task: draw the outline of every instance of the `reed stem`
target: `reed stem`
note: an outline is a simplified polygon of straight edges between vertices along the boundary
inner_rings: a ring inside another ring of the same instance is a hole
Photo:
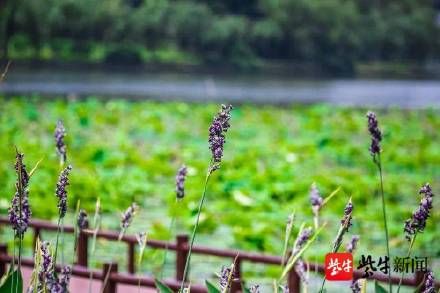
[[[197,215],[196,220],[192,234],[189,248],[184,270],[183,278],[181,283],[180,292],[183,292],[184,286],[185,281],[187,276],[190,260],[193,246],[199,223],[201,211],[205,200],[207,188],[207,185],[210,177],[212,173],[212,168],[211,163],[205,180],[203,192],[201,199],[199,203]]]
[[[380,153],[378,155],[378,159],[376,163],[379,171],[380,182],[381,194],[382,204],[383,222],[384,220],[385,235],[387,254],[388,260],[391,261],[390,255],[389,242],[389,238],[387,221],[386,210],[386,206],[384,193],[383,176],[381,160]],[[389,292],[392,293],[391,274],[391,270],[388,270],[388,276]]]

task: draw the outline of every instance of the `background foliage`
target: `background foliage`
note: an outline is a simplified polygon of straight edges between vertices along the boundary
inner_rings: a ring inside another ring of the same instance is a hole
[[[1,7],[1,49],[4,55],[9,49],[9,56],[16,59],[71,60],[133,64],[141,62],[156,62],[186,64],[231,64],[242,68],[253,67],[262,61],[281,60],[311,64],[332,72],[352,72],[356,64],[380,61],[385,62],[423,63],[428,60],[439,57],[439,29],[436,25],[436,12],[432,1],[391,0],[382,1],[349,0],[270,0],[222,1],[200,0],[73,0],[8,0]]]
[[[55,154],[53,133],[57,119],[63,119],[67,130],[68,158],[73,167],[69,197],[71,211],[78,198],[91,214],[96,198],[100,195],[105,216],[104,228],[117,229],[119,219],[116,213],[124,210],[133,199],[143,207],[131,233],[146,229],[154,239],[166,237],[171,214],[178,214],[177,232],[188,232],[193,224],[201,189],[210,155],[207,142],[207,128],[218,107],[212,104],[161,103],[148,101],[134,102],[123,100],[99,100],[93,97],[83,100],[43,99],[36,97],[17,97],[1,100],[0,107],[0,189],[0,212],[5,215],[14,189],[14,144],[25,153],[25,161],[29,169],[41,158],[45,158],[30,183],[30,200],[34,217],[53,219],[57,216],[56,198],[54,194],[59,168],[58,159]],[[240,105],[233,111],[232,126],[228,133],[223,167],[214,176],[208,188],[207,204],[202,215],[199,243],[252,250],[262,250],[272,253],[281,254],[285,221],[288,213],[297,210],[297,227],[302,220],[311,221],[312,213],[308,193],[311,183],[316,182],[324,197],[339,186],[343,189],[323,211],[322,221],[329,221],[329,227],[312,255],[324,255],[337,230],[342,212],[348,197],[352,195],[355,206],[353,233],[362,234],[361,252],[382,254],[382,234],[377,175],[368,151],[369,139],[366,127],[365,109],[335,108],[327,105],[293,106],[284,107]],[[437,110],[405,110],[389,109],[377,111],[384,134],[383,157],[385,177],[385,191],[388,202],[392,250],[394,254],[402,256],[406,253],[407,244],[403,235],[403,223],[419,202],[418,189],[424,182],[431,182],[435,194],[439,193],[440,153],[439,139],[440,119]],[[433,244],[440,236],[435,224],[440,219],[438,201],[434,200],[436,206],[423,236],[417,239],[416,255],[440,257],[440,248]],[[180,207],[174,208],[174,175],[183,162],[190,168],[186,186],[187,196]]]

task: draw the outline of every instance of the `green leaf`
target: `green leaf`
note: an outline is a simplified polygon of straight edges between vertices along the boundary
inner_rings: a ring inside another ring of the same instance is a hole
[[[213,285],[210,281],[206,280],[205,281],[207,287],[208,293],[220,293],[221,291]]]
[[[160,281],[156,279],[155,278],[155,283],[156,287],[160,293],[174,293],[174,291],[166,285],[164,284]]]
[[[0,286],[0,292],[23,292],[23,281],[21,271],[17,270],[16,269],[13,273],[9,273],[2,281],[2,282]]]
[[[375,293],[387,293],[387,290],[380,285],[376,280],[375,282]]]

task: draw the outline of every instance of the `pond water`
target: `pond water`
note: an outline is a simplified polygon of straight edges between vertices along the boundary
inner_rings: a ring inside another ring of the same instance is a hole
[[[209,101],[222,101],[271,104],[308,103],[325,102],[337,105],[348,106],[370,106],[385,107],[418,108],[440,107],[440,80],[391,80],[369,79],[335,79],[301,80],[296,78],[255,75],[250,76],[238,75],[217,75],[186,73],[145,73],[145,71],[131,71],[73,70],[45,69],[35,70],[12,68],[8,74],[7,78],[0,86],[0,93],[7,94],[40,94],[50,96],[67,95],[80,96],[91,95],[137,99],[178,100],[202,102]]]

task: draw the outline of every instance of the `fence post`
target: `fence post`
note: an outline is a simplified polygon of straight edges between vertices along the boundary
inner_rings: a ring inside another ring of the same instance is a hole
[[[242,290],[241,281],[242,283],[241,276],[241,260],[238,256],[235,263],[235,265],[234,272],[232,280],[231,289],[231,293],[236,293],[241,291]]]
[[[117,273],[118,271],[118,264],[116,263],[105,263],[103,266],[103,272],[102,270],[103,277],[103,281],[104,281],[108,273],[108,279],[106,283],[104,288],[102,288],[102,293],[116,293],[117,287],[117,283],[112,280],[111,278],[111,274],[113,273]]]
[[[135,243],[129,242],[128,245],[128,264],[127,262],[128,267],[128,271],[130,274],[134,274],[135,272]]]
[[[288,276],[288,282],[289,292],[292,293],[300,293],[300,286],[301,284],[299,275],[295,272],[294,268],[293,268],[289,271]]]
[[[88,266],[88,236],[80,229],[78,235],[77,257],[77,264],[86,267]],[[86,224],[86,230],[89,226],[88,221]]]
[[[188,235],[184,234],[181,234],[176,236],[176,247],[177,245],[176,254],[176,280],[181,281],[183,280],[184,276],[184,272],[189,246],[188,248],[189,243],[189,239]]]
[[[7,271],[7,262],[0,261],[0,280]],[[0,255],[2,255],[6,256],[7,254],[7,245],[5,244],[0,244]]]

